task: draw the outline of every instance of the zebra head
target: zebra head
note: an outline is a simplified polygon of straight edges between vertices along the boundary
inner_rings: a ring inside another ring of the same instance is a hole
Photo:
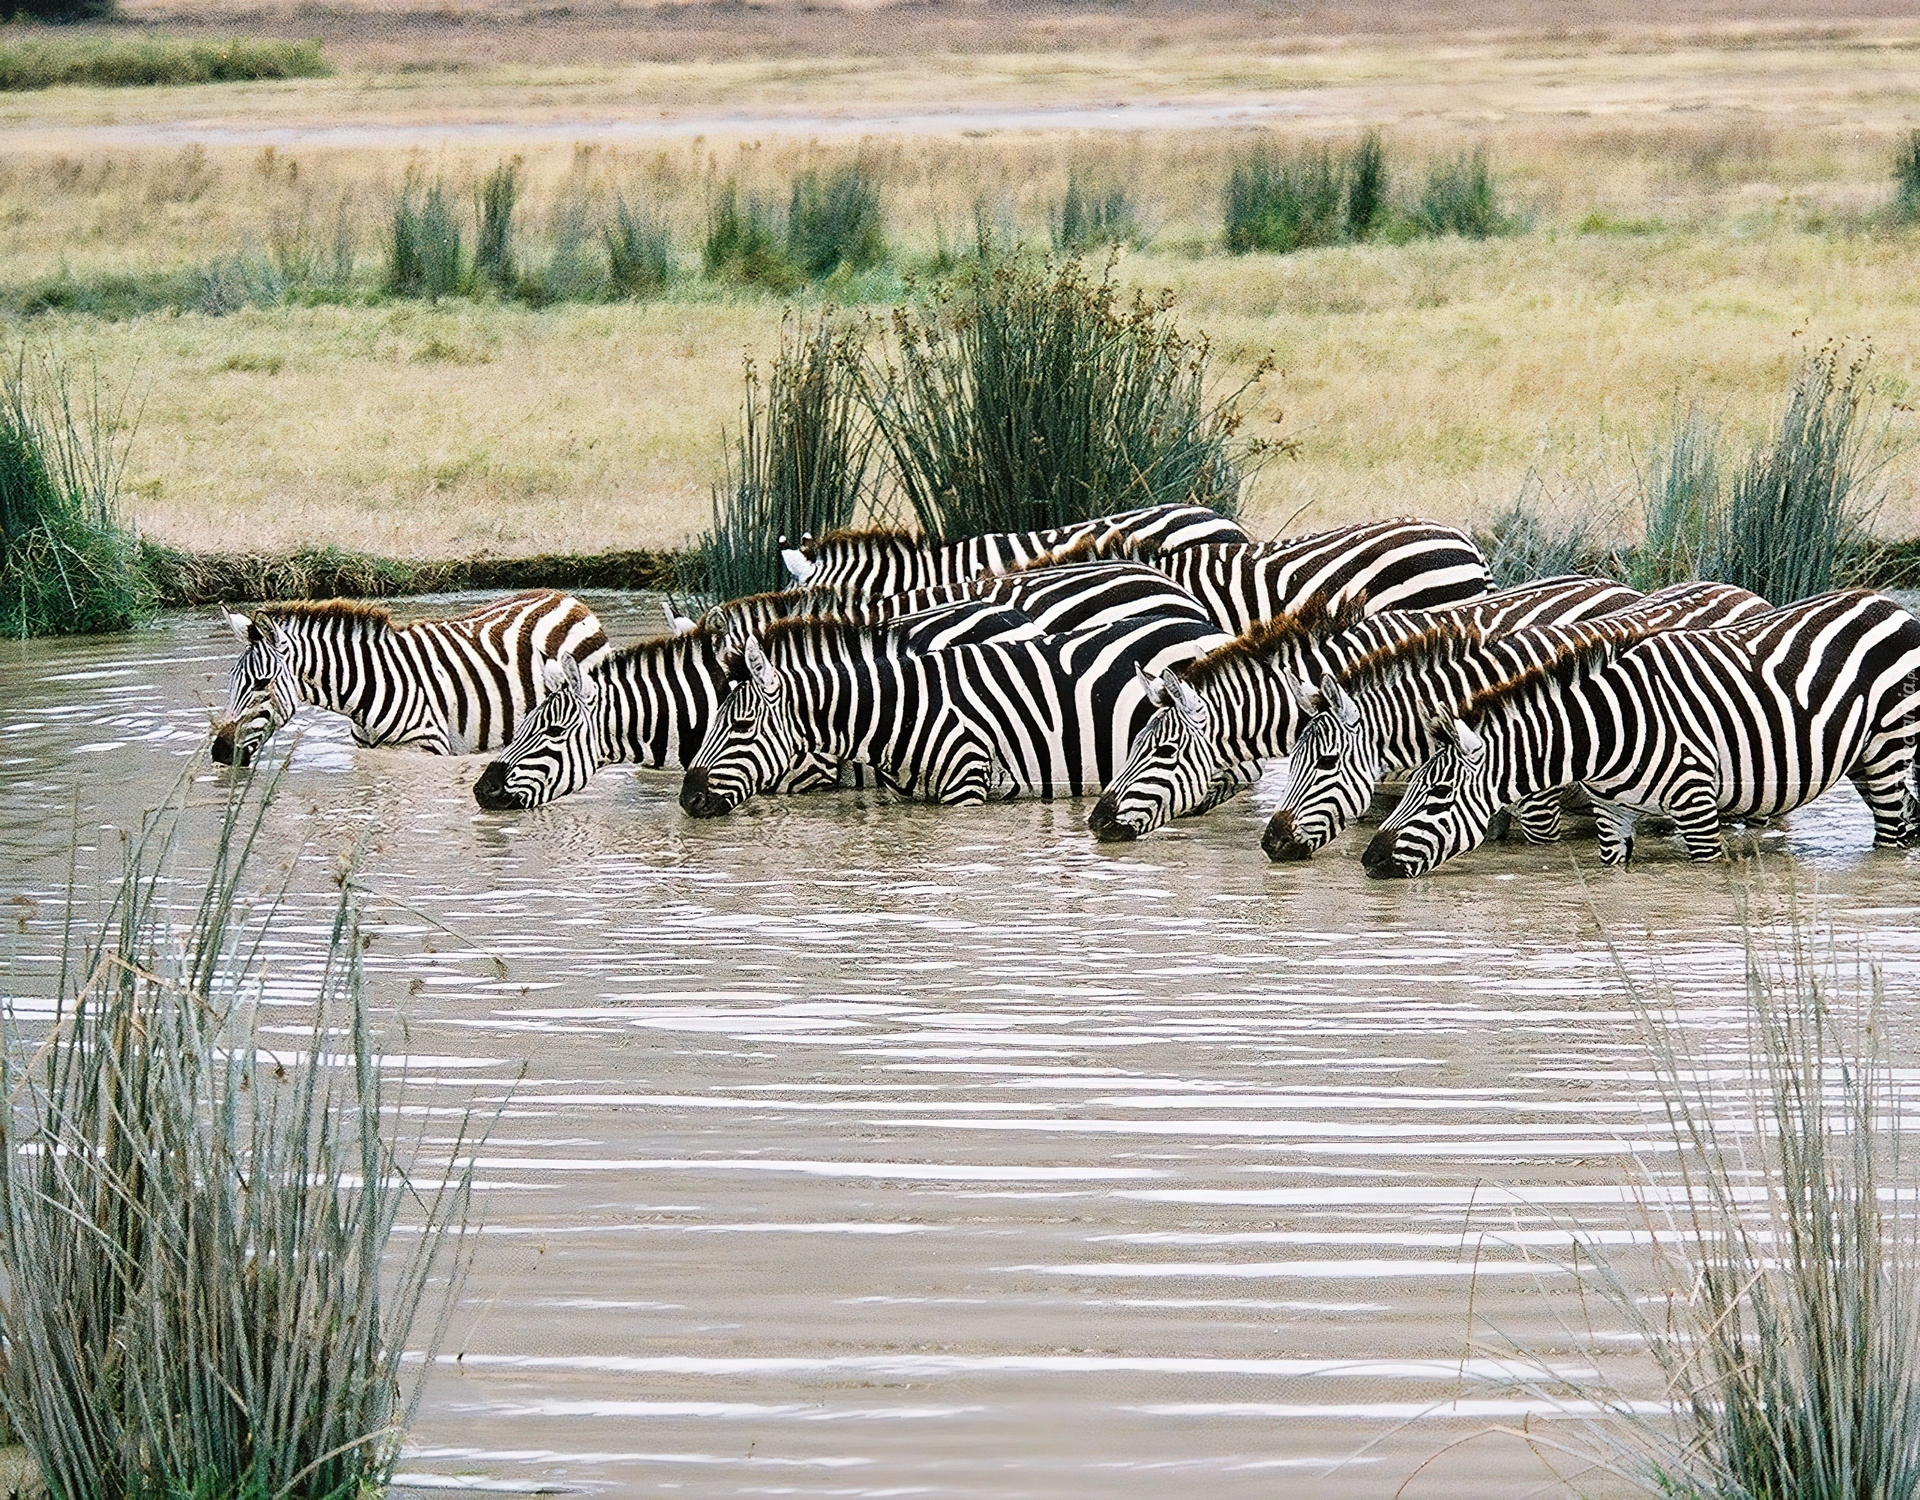
[[[791,695],[754,637],[748,636],[728,672],[734,684],[685,776],[679,802],[688,815],[701,818],[725,816],[755,795],[774,789],[803,754],[793,713]]]
[[[1211,711],[1205,701],[1191,686],[1168,668],[1157,679],[1139,674],[1153,712],[1132,741],[1126,763],[1099,798],[1087,823],[1101,842],[1135,839],[1208,802],[1219,768]]]
[[[570,655],[546,664],[547,695],[522,718],[511,741],[489,763],[472,788],[478,806],[495,812],[536,807],[578,790],[585,785],[602,762],[597,736],[597,719],[594,711],[599,688]]]
[[[227,626],[246,648],[227,676],[227,708],[225,718],[215,718],[212,727],[211,757],[220,764],[247,765],[266,740],[293,715],[299,705],[299,688],[293,665],[293,642],[281,622],[269,616],[254,618],[223,610]]]
[[[1403,798],[1362,854],[1367,874],[1377,878],[1400,878],[1421,875],[1481,842],[1498,808],[1489,773],[1487,744],[1480,734],[1455,718],[1434,724],[1441,748],[1411,774]]]
[[[1330,673],[1317,691],[1308,682],[1287,682],[1305,718],[1290,754],[1291,782],[1286,797],[1270,819],[1262,839],[1262,847],[1276,863],[1308,859],[1366,809],[1380,774],[1380,752],[1376,738],[1365,731],[1359,706]]]

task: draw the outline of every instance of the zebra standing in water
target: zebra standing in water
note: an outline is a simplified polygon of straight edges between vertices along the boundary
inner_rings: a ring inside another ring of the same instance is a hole
[[[571,686],[562,685],[534,712],[477,781],[473,791],[480,806],[497,811],[537,806],[580,789],[601,766],[625,762],[656,768],[690,765],[729,690],[725,658],[744,636],[779,619],[831,605],[838,597],[823,591],[805,590],[751,597],[710,611],[700,626],[624,650]],[[1204,613],[1187,595],[1159,575],[1129,564],[1011,575],[977,590],[972,584],[952,590],[1002,635],[1058,632],[1138,617],[1145,607],[1170,618],[1204,621]],[[856,621],[875,624],[896,620],[912,605],[946,601],[943,590],[854,605]],[[954,642],[953,615],[936,611],[907,616],[922,622],[905,638],[915,650]],[[829,785],[837,781],[838,765],[816,762],[784,786],[789,791]]]
[[[862,628],[828,620],[779,621],[743,651],[741,673],[717,728],[688,770],[681,797],[682,808],[695,817],[721,816],[770,787],[807,753],[873,766],[881,783],[905,796],[949,806],[977,805],[997,796],[1074,796],[1109,777],[1124,757],[1133,726],[1148,712],[1142,672],[1159,672],[1222,641],[1210,627],[1185,620],[1136,619],[1074,635],[980,645],[915,655],[900,648],[896,627]]]
[[[1521,586],[1442,611],[1393,611],[1365,617],[1368,600],[1349,599],[1336,611],[1321,599],[1246,631],[1227,645],[1150,685],[1156,710],[1135,739],[1125,765],[1093,808],[1088,827],[1103,841],[1130,840],[1218,802],[1218,781],[1225,767],[1253,764],[1289,753],[1308,712],[1292,684],[1318,680],[1348,664],[1425,637],[1438,629],[1499,628],[1509,619],[1574,618],[1639,596],[1607,580],[1567,577]]]
[[[872,598],[935,585],[966,583],[984,574],[1007,572],[1086,537],[1099,541],[1098,559],[1125,559],[1215,542],[1246,542],[1246,533],[1235,522],[1203,506],[1162,504],[1043,531],[987,534],[951,543],[932,543],[904,531],[884,530],[839,532],[783,550],[782,557],[796,583],[807,587],[834,588],[853,596]]]
[[[1364,599],[1370,614],[1397,609],[1428,609],[1471,600],[1487,594],[1492,587],[1486,559],[1465,532],[1433,522],[1410,518],[1353,525],[1315,534],[1269,542],[1196,544],[1173,552],[1137,549],[1125,535],[1085,537],[1037,561],[1033,566],[1132,557],[1155,567],[1206,605],[1222,631],[1237,636],[1263,621],[1276,620],[1317,600],[1336,609],[1352,599]]]
[[[1807,803],[1847,775],[1874,817],[1876,847],[1897,847],[1913,835],[1920,809],[1914,746],[1920,735],[1920,620],[1883,595],[1857,590],[1831,593],[1717,629],[1655,634],[1625,648],[1568,631],[1550,662],[1518,649],[1524,637],[1505,637],[1487,646],[1514,664],[1507,679],[1469,702],[1448,728],[1444,745],[1410,777],[1407,794],[1364,853],[1365,869],[1377,878],[1420,875],[1476,844],[1498,805],[1577,782],[1591,792],[1601,817],[1601,860],[1610,866],[1628,863],[1640,813],[1655,809],[1673,819],[1689,856],[1698,862],[1722,856],[1721,819],[1777,816]]]
[[[595,666],[608,655],[608,640],[594,612],[569,594],[531,590],[455,618],[424,620],[396,628],[386,610],[345,601],[276,605],[251,616],[225,611],[226,624],[246,648],[227,676],[227,712],[212,725],[212,756],[219,763],[245,765],[273,733],[305,702],[344,714],[350,719],[355,742],[363,746],[399,746],[455,755],[493,749],[509,741],[523,715],[547,694],[547,665],[568,659]]]
[[[1291,779],[1285,796],[1267,824],[1261,846],[1276,862],[1311,858],[1369,806],[1383,774],[1416,766],[1437,749],[1433,721],[1490,684],[1480,672],[1488,658],[1466,650],[1466,634],[1443,624],[1449,619],[1502,633],[1602,616],[1630,618],[1659,629],[1704,628],[1765,613],[1770,607],[1760,596],[1732,585],[1691,582],[1642,597],[1623,587],[1616,602],[1597,598],[1598,607],[1560,614],[1510,612],[1490,624],[1472,608],[1435,614],[1439,628],[1398,641],[1324,676],[1318,688],[1301,681],[1294,692],[1309,715],[1290,750]],[[1561,799],[1556,790],[1521,802],[1516,818],[1528,842],[1550,842],[1558,836]]]

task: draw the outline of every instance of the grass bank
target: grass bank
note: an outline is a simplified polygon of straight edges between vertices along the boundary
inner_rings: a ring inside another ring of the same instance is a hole
[[[136,87],[322,78],[332,74],[317,41],[286,41],[239,37],[218,41],[151,36],[121,39],[93,36],[41,35],[14,40],[0,36],[0,91],[38,90],[62,86]]]

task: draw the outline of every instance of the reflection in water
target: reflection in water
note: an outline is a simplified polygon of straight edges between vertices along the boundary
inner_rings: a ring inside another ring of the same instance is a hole
[[[513,1095],[481,1163],[486,1226],[471,1287],[414,1438],[412,1480],[612,1492],[1140,1496],[1388,1493],[1424,1459],[1475,1427],[1550,1415],[1469,1332],[1468,1299],[1485,1323],[1554,1347],[1558,1256],[1575,1221],[1619,1247],[1637,1243],[1627,1172],[1669,1149],[1603,929],[1640,957],[1657,949],[1703,1053],[1741,1045],[1737,910],[1756,865],[1698,870],[1660,844],[1629,874],[1602,871],[1587,851],[1488,848],[1410,884],[1364,880],[1357,832],[1309,865],[1270,866],[1257,842],[1278,778],[1224,812],[1109,853],[1083,832],[1085,805],[1020,803],[949,815],[864,794],[763,802],[725,821],[685,820],[672,775],[609,770],[578,797],[524,814],[481,814],[467,790],[480,763],[353,749],[343,723],[307,715],[273,816],[259,884],[293,873],[293,905],[269,944],[269,1000],[292,1037],[319,958],[335,871],[356,853],[375,941],[367,959],[376,1000],[402,1021],[412,1101],[449,1110]],[[190,768],[193,803],[213,807],[234,775],[204,759],[205,708],[233,650],[216,621],[191,617],[131,638],[0,646],[0,867],[19,918],[10,986],[30,1000],[50,990],[72,834],[83,886],[118,869],[119,837]],[[1896,995],[1914,993],[1918,856],[1871,852],[1865,812],[1846,789],[1735,847],[1818,888],[1844,931],[1872,932]],[[1519,1444],[1481,1441],[1423,1471],[1408,1494],[1508,1493],[1544,1476]],[[648,600],[602,608],[615,636],[652,628]]]

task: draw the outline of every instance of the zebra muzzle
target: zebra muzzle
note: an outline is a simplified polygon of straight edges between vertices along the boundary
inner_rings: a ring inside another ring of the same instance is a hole
[[[1274,813],[1266,827],[1262,839],[1262,848],[1273,862],[1296,862],[1312,859],[1314,848],[1299,839],[1290,813],[1282,809]]]
[[[1101,794],[1088,818],[1088,827],[1098,840],[1105,842],[1133,840],[1138,837],[1138,831],[1120,819],[1117,800],[1111,792]]]
[[[1383,831],[1375,836],[1369,843],[1362,856],[1363,867],[1370,877],[1383,879],[1396,878],[1406,878],[1410,872],[1396,859],[1397,833]]]
[[[724,797],[712,790],[706,769],[694,768],[686,773],[679,799],[680,805],[687,815],[698,818],[723,817],[733,810],[732,804]]]
[[[476,802],[482,809],[492,811],[516,810],[522,806],[522,801],[508,790],[506,768],[501,762],[496,761],[488,764],[474,784],[472,791]]]

